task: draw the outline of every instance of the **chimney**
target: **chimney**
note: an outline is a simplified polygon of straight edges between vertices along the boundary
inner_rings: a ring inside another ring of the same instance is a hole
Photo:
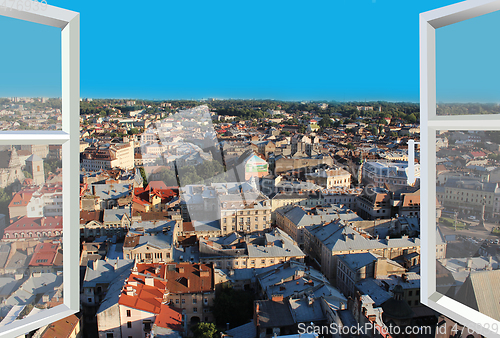
[[[308,301],[308,306],[311,307],[312,307],[312,306],[314,302],[314,298],[310,295],[307,297]]]
[[[488,257],[489,263],[489,265],[492,266],[493,261],[493,257],[491,256]]]
[[[472,260],[469,256],[467,259],[467,267],[468,269],[472,268]]]
[[[275,302],[279,302],[283,301],[283,294],[276,294],[272,295],[272,296],[271,300]]]
[[[152,277],[146,277],[145,280],[145,285],[150,286],[152,286],[153,288],[154,284],[154,278]]]
[[[256,305],[255,311],[256,319],[256,324],[255,322],[256,327],[259,327],[260,326],[259,319],[259,313],[260,309],[259,304],[258,302]]]

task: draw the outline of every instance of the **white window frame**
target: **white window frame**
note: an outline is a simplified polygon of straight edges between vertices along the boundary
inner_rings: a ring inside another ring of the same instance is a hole
[[[421,302],[448,317],[487,337],[500,337],[500,322],[465,305],[436,291],[436,155],[436,130],[500,130],[500,114],[480,115],[436,116],[436,75],[435,46],[435,30],[439,28],[500,10],[500,0],[469,0],[420,14],[420,86],[421,166],[421,194],[426,197],[421,202],[421,232],[422,236],[421,249]],[[492,330],[494,324],[499,330]]]
[[[0,145],[45,144],[62,145],[63,195],[66,197],[63,204],[63,250],[64,254],[63,265],[64,304],[45,310],[21,320],[17,320],[1,328],[0,337],[16,337],[57,321],[78,312],[80,308],[79,293],[79,227],[71,226],[79,223],[79,112],[80,80],[80,13],[48,5],[44,10],[39,5],[35,11],[33,4],[30,10],[26,10],[23,2],[17,1],[13,9],[0,7],[0,15],[35,23],[61,28],[62,103],[62,129],[58,131],[14,131],[0,132]]]

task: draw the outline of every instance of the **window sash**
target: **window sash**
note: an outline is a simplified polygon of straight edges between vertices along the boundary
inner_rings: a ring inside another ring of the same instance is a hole
[[[500,115],[480,115],[436,116],[436,72],[435,49],[435,29],[500,10],[500,0],[479,0],[462,2],[420,14],[420,110],[421,178],[421,194],[426,197],[421,201],[421,290],[420,294],[422,303],[483,335],[490,337],[500,337],[499,333],[488,329],[495,326],[500,328],[500,322],[436,291],[436,185],[436,130],[500,130]]]
[[[79,13],[48,5],[46,10],[35,10],[33,5],[30,10],[12,8],[12,10],[0,11],[0,15],[36,23],[61,28],[62,103],[62,129],[58,131],[20,131],[0,132],[0,145],[25,144],[47,144],[62,145],[63,194],[65,198],[65,202],[62,207],[63,211],[63,266],[64,304],[55,307],[13,322],[1,328],[0,337],[13,337],[21,335],[64,318],[79,311],[79,268],[77,263],[79,258],[79,228],[69,226],[79,222],[79,135],[80,58],[80,20]]]

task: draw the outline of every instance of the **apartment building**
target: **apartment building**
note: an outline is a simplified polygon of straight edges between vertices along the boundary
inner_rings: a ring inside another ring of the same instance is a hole
[[[373,237],[363,230],[346,224],[340,221],[334,221],[326,224],[314,225],[306,227],[305,234],[305,252],[311,257],[317,260],[321,266],[322,273],[333,282],[336,282],[337,276],[338,256],[343,255],[369,252],[391,260],[398,258],[404,259],[404,257],[413,253],[420,254],[420,238],[411,238],[405,235],[400,238],[390,238],[387,235],[385,238]],[[441,232],[436,228],[436,257],[439,259],[445,257],[446,251],[446,242]]]
[[[306,174],[305,176],[308,181],[311,181],[320,186],[324,188],[329,189],[335,187],[344,187],[349,188],[351,184],[351,173],[344,169],[336,166],[332,166],[324,169],[316,169],[312,172]]]
[[[221,236],[234,232],[249,233],[257,231],[263,231],[270,228],[271,224],[271,203],[269,199],[257,190],[255,186],[246,182],[242,183],[236,182],[231,183],[214,183],[210,186],[195,185],[187,186],[181,188],[181,209],[184,220],[192,221],[193,226],[193,230],[196,230],[195,224],[202,224],[206,225],[206,231],[220,231]],[[215,221],[219,225],[212,225]]]
[[[401,275],[405,273],[406,269],[398,263],[394,261],[373,253],[367,252],[363,253],[358,253],[354,254],[340,255],[338,259],[336,282],[337,288],[347,297],[354,297],[356,292],[356,283],[364,279],[371,278],[377,278],[377,276],[394,275]]]
[[[233,232],[248,233],[259,231],[263,231],[271,227],[271,203],[269,199],[261,193],[256,191],[238,194],[227,194],[219,196],[220,206],[220,214],[221,234],[225,235]]]
[[[125,259],[133,259],[139,263],[153,263],[168,262],[172,261],[174,256],[173,251],[177,243],[177,238],[180,232],[180,222],[169,220],[163,221],[146,221],[132,222],[128,233],[125,239],[123,247],[123,254]]]
[[[207,264],[213,264],[215,268],[224,269],[234,269],[257,268],[268,267],[291,260],[303,261],[305,255],[291,238],[280,229],[275,228],[270,232],[263,235],[252,235],[242,236],[235,233],[224,237],[212,238],[199,238],[199,246],[200,262]]]
[[[365,219],[369,220],[378,219],[385,219],[391,217],[393,208],[391,202],[391,193],[386,189],[378,187],[366,187],[363,192],[363,193],[358,196],[357,201],[357,207],[359,215]]]
[[[215,320],[211,311],[215,297],[212,266],[203,264],[178,263],[176,264],[136,264],[132,270],[130,276],[126,281],[119,299],[119,308],[121,332],[123,337],[145,337],[151,330],[161,312],[168,306],[183,314],[184,322],[190,327],[200,322],[211,322]]]
[[[115,235],[118,237],[124,237],[127,233],[131,223],[131,213],[130,208],[125,208],[123,209],[108,209],[100,211],[81,212],[80,219],[80,234],[82,238],[95,238],[101,236],[111,236]]]
[[[303,249],[305,240],[304,235],[304,231],[305,227],[315,224],[321,224],[339,219],[347,222],[360,221],[363,219],[346,207],[342,205],[327,205],[323,206],[311,207],[296,206],[289,210],[283,209],[278,209],[276,212],[276,225],[283,230]]]
[[[456,211],[477,216],[481,215],[483,206],[484,204],[485,218],[492,217],[495,212],[495,202],[500,194],[500,189],[497,183],[482,182],[478,179],[463,177],[465,178],[449,178],[444,185],[444,194],[442,202],[442,206],[448,211]]]
[[[279,208],[286,212],[297,205],[307,207],[322,206],[328,204],[340,204],[354,211],[357,211],[357,197],[362,193],[363,189],[359,188],[341,188],[337,187],[330,189],[325,189],[311,193],[305,193],[300,191],[282,192],[275,195],[271,198],[271,208],[273,220],[274,222],[276,219],[276,212]]]
[[[28,217],[26,216],[21,218],[4,229],[3,241],[14,241],[27,239],[31,239],[57,237],[61,236],[63,228],[62,223],[62,216],[46,217]]]
[[[401,162],[395,163],[387,161],[367,161],[362,166],[362,182],[365,184],[370,184],[379,187],[383,187],[387,185],[396,189],[403,188],[408,186],[408,162]],[[420,165],[415,163],[415,177],[420,178]]]
[[[107,143],[103,144],[90,146],[83,151],[81,158],[81,167],[86,170],[93,171],[103,169],[103,170],[116,168],[127,169],[134,169],[134,147],[129,143],[124,143],[112,144]]]

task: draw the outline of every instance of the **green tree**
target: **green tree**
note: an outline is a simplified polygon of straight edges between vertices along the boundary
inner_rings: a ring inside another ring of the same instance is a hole
[[[136,128],[131,128],[128,132],[129,135],[132,135],[140,133],[140,131]]]
[[[23,173],[26,178],[30,178],[31,180],[32,176],[28,171],[24,170],[23,169]]]
[[[56,172],[58,168],[62,168],[62,162],[63,161],[54,159],[52,160],[47,160],[47,158],[44,162],[44,172],[46,176],[47,176],[49,172],[56,173]]]
[[[328,117],[324,117],[318,124],[320,127],[325,128],[333,127],[334,124],[332,120]]]
[[[416,114],[411,113],[413,114],[411,114],[406,117],[406,121],[411,124],[412,124],[416,123],[417,119],[415,115]]]
[[[211,323],[201,322],[190,328],[193,333],[195,338],[219,338],[220,334],[216,327],[214,323]]]
[[[354,150],[356,147],[350,142],[346,145],[347,149],[352,150]]]
[[[147,178],[145,170],[143,167],[139,167],[139,169],[141,176],[143,180],[143,187],[146,187],[148,183],[147,180]]]
[[[172,169],[165,168],[160,170],[157,174],[158,178],[158,180],[162,181],[168,186],[178,186],[177,178],[176,177],[175,171],[176,170]]]

